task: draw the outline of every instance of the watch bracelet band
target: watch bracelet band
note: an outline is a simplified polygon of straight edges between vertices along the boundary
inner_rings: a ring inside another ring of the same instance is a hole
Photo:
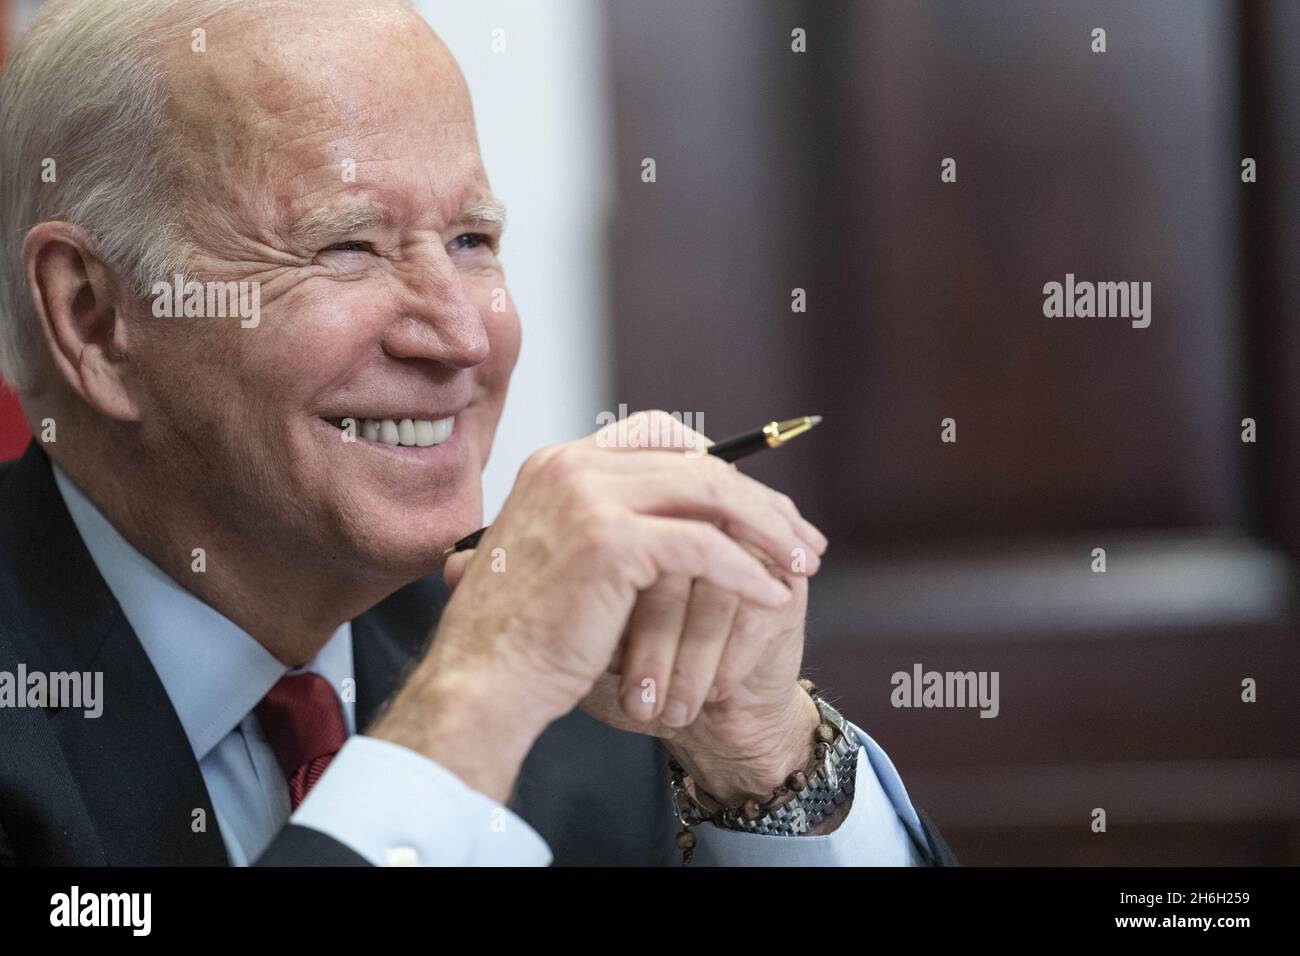
[[[678,846],[683,850],[683,863],[689,862],[696,842],[691,827],[707,820],[719,828],[766,835],[797,836],[809,832],[852,795],[860,746],[841,714],[817,693],[810,681],[800,680],[800,684],[814,700],[822,719],[815,732],[813,757],[805,767],[792,773],[767,801],[749,800],[737,807],[725,807],[696,785],[676,761],[671,761],[673,808],[683,829],[678,835]]]

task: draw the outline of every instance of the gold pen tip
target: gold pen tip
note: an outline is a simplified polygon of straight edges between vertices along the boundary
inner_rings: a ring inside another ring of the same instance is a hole
[[[815,426],[821,423],[823,419],[822,415],[810,415],[809,420],[810,424]]]

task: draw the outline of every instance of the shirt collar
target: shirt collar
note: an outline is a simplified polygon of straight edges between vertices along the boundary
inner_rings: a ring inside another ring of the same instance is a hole
[[[145,650],[173,704],[197,760],[201,761],[256,705],[284,674],[308,671],[322,674],[338,692],[353,678],[350,622],[345,622],[306,666],[290,670],[249,634],[173,580],[127,542],[56,464],[52,466],[56,483],[74,523],[93,560]],[[343,695],[342,705],[349,734],[355,732],[354,695]]]

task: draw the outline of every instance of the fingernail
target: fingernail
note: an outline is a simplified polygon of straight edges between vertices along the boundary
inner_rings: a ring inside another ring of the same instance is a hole
[[[653,699],[647,701],[641,687],[634,685],[624,692],[622,700],[624,710],[632,719],[640,721],[649,721],[653,715],[654,705]]]
[[[664,721],[667,725],[675,728],[685,726],[688,716],[688,710],[685,703],[678,701],[671,701],[668,705],[664,717]]]

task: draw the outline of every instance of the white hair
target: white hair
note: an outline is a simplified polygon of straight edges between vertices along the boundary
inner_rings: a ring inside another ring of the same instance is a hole
[[[39,332],[24,277],[22,250],[25,234],[39,222],[61,220],[85,228],[101,257],[132,283],[132,291],[144,295],[155,277],[185,272],[192,250],[181,228],[180,201],[170,179],[178,143],[165,121],[166,98],[164,45],[189,44],[193,28],[231,7],[256,4],[258,11],[286,3],[263,0],[48,0],[0,73],[0,376],[20,394],[33,388]]]

